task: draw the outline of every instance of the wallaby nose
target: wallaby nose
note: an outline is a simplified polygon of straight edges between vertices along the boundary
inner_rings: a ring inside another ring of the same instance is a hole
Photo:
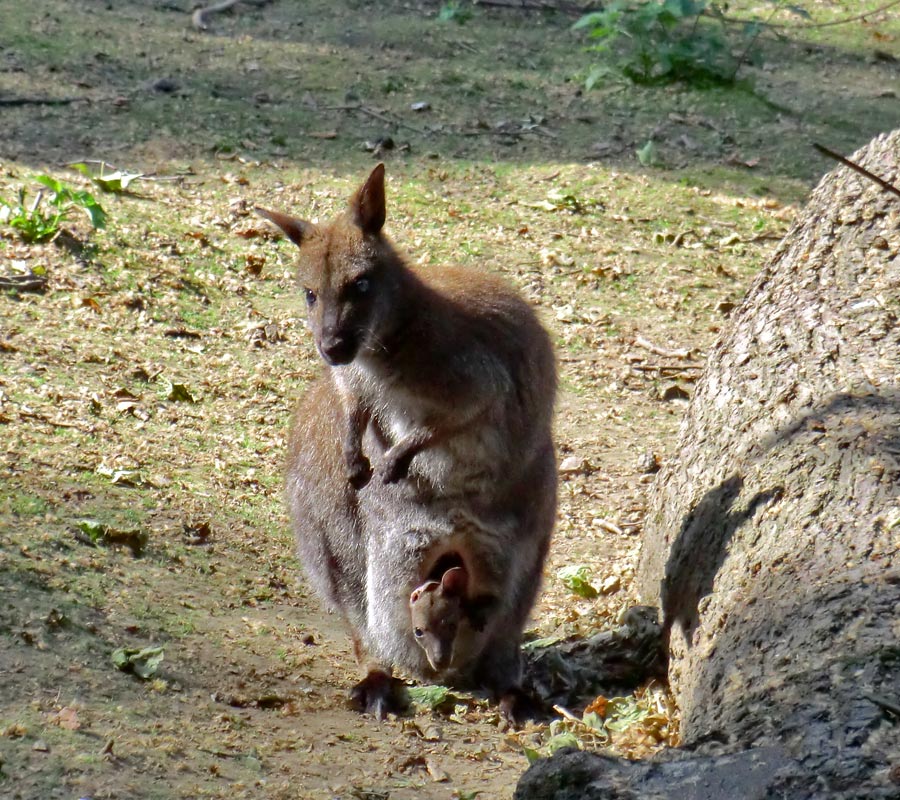
[[[452,644],[450,647],[440,644],[434,647],[432,651],[427,653],[428,659],[433,669],[437,672],[442,672],[448,669],[452,661],[453,651]]]
[[[337,366],[346,364],[351,362],[356,355],[357,345],[353,338],[343,334],[336,334],[322,338],[319,344],[319,351],[326,363],[332,366]]]

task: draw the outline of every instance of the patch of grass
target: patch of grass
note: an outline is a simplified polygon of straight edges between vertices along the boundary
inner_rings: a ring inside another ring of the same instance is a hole
[[[50,510],[51,506],[49,502],[43,497],[29,494],[21,494],[20,493],[5,496],[0,496],[0,501],[9,509],[9,513],[15,516],[23,516],[27,517],[42,516]]]

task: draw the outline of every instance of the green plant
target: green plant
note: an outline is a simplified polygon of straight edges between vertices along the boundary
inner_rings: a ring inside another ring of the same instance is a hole
[[[460,25],[465,23],[471,19],[473,13],[470,7],[456,0],[448,0],[441,8],[438,14],[438,20],[444,22],[453,21]]]
[[[47,196],[42,188],[30,203],[26,203],[26,191],[24,187],[19,189],[16,204],[0,200],[0,221],[7,223],[17,231],[23,240],[30,243],[47,241],[53,238],[58,232],[62,223],[76,207],[86,212],[94,228],[104,228],[106,223],[106,213],[94,197],[86,191],[75,190],[48,175],[37,175],[35,180],[51,191]]]
[[[144,177],[141,173],[130,173],[110,167],[105,161],[97,162],[75,162],[68,166],[88,177],[94,185],[105,193],[122,194],[129,192],[129,187],[131,183]]]
[[[733,83],[739,67],[759,33],[759,27],[755,22],[742,25],[738,34],[745,41],[743,49],[726,31],[721,13],[709,0],[647,0],[637,3],[626,0],[617,0],[601,11],[585,15],[574,24],[574,29],[586,29],[590,38],[598,41],[589,49],[595,52],[609,52],[613,58],[613,65],[599,64],[592,68],[586,79],[586,88],[591,88],[612,71],[617,70],[636,83],[644,84],[663,83],[681,80],[697,83]],[[732,52],[737,46],[741,57],[735,57]]]

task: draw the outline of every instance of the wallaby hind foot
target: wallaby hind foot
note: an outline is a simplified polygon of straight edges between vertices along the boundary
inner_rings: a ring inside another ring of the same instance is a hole
[[[505,691],[497,700],[502,721],[511,728],[520,728],[526,721],[537,718],[544,709],[535,697],[519,687],[514,687]]]
[[[409,706],[409,699],[403,682],[381,669],[371,669],[365,678],[353,687],[350,695],[351,705],[358,711],[371,713],[380,721],[385,719],[389,713],[400,714]]]

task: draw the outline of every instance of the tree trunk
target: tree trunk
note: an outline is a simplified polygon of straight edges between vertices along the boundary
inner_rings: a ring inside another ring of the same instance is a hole
[[[868,179],[842,166],[821,181],[803,214],[755,282],[708,361],[682,425],[677,453],[660,475],[651,500],[638,576],[644,600],[661,608],[670,657],[669,680],[681,711],[683,746],[706,755],[687,764],[679,753],[668,756],[681,771],[694,770],[691,797],[900,797],[900,385],[900,200]],[[587,787],[604,786],[606,794],[557,793],[548,782],[521,783],[518,797],[623,796],[656,797],[649,779],[660,775],[643,767],[610,768],[594,759]],[[900,130],[872,141],[852,159],[896,185],[900,182]],[[750,779],[748,769],[720,767],[736,758],[746,766],[770,759],[772,768],[763,785]]]

